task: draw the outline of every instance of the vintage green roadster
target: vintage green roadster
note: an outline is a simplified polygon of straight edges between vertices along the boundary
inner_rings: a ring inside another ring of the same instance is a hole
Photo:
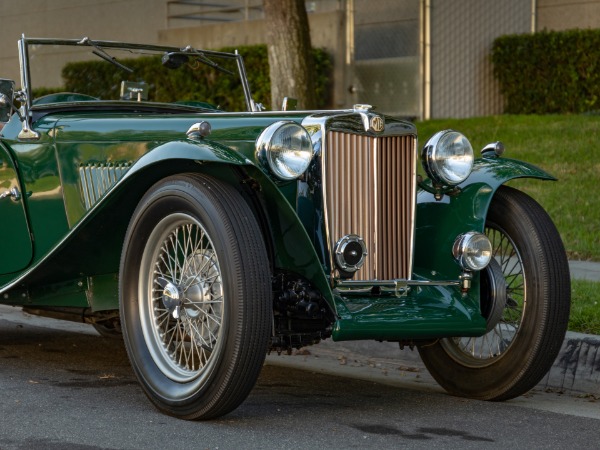
[[[570,279],[565,252],[559,234],[547,214],[532,198],[504,183],[522,176],[553,181],[553,176],[530,164],[503,157],[504,147],[498,142],[486,146],[477,160],[468,139],[454,130],[439,131],[418,152],[416,129],[411,123],[377,113],[369,104],[334,111],[296,111],[288,100],[280,111],[266,111],[252,99],[241,54],[119,42],[20,38],[18,44],[21,67],[20,89],[12,80],[0,80],[0,105],[3,124],[0,139],[0,272],[0,303],[22,307],[28,313],[92,323],[101,334],[122,336],[133,369],[148,398],[163,412],[186,419],[209,419],[228,413],[242,403],[256,382],[267,352],[288,352],[326,339],[394,341],[417,349],[434,378],[451,394],[486,400],[506,400],[527,392],[545,375],[559,351],[566,330],[570,305]],[[182,97],[158,101],[152,92],[162,85],[129,67],[125,58],[156,57],[166,73],[201,66],[242,86],[244,111],[227,111],[202,101]],[[114,98],[100,98],[85,92],[59,92],[35,98],[36,88],[45,86],[45,68],[34,70],[33,65],[47,61],[38,53],[61,47],[66,51],[45,54],[96,58],[124,81]],[[416,170],[419,155],[424,171]]]

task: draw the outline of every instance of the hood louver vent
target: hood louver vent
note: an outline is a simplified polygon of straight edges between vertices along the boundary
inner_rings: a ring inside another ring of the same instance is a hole
[[[97,203],[100,198],[125,175],[130,166],[129,163],[114,164],[108,163],[94,163],[80,166],[79,173],[81,183],[83,199],[86,209],[88,210]]]

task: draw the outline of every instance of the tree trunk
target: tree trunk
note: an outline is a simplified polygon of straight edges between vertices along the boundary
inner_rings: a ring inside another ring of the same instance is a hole
[[[298,100],[298,107],[304,109],[316,109],[316,101],[314,75],[314,63],[310,38],[308,20],[304,0],[263,0],[265,19],[269,31],[267,36],[268,54],[270,70],[272,110],[280,109],[284,97],[294,98]]]

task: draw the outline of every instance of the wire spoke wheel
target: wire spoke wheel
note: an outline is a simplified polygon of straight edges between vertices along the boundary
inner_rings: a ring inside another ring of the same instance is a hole
[[[148,240],[146,251],[142,258],[142,275],[139,288],[151,290],[144,296],[151,301],[140,308],[140,318],[147,343],[155,360],[164,374],[174,380],[183,381],[200,376],[209,365],[211,356],[219,344],[224,314],[223,287],[220,267],[212,242],[201,224],[190,216],[183,214],[174,214],[164,218],[157,226]]]
[[[162,412],[186,419],[210,419],[230,412],[246,398],[258,378],[266,353],[270,332],[272,310],[269,264],[261,231],[249,206],[238,192],[230,186],[207,176],[187,174],[164,179],[149,190],[139,204],[130,222],[121,260],[120,277],[120,311],[124,342],[134,371],[146,395]]]
[[[484,230],[492,243],[494,259],[486,271],[481,271],[481,314],[487,320],[484,312],[489,304],[500,307],[496,320],[488,322],[487,332],[479,337],[457,337],[440,339],[436,343],[418,347],[424,363],[437,382],[449,392],[455,395],[487,400],[506,400],[523,394],[537,384],[550,368],[560,349],[567,328],[570,305],[570,279],[567,260],[560,236],[550,218],[540,205],[527,195],[510,187],[502,186],[497,191],[490,206]],[[502,303],[495,303],[491,292],[483,288],[486,275],[503,278],[501,285],[507,291],[501,293]]]

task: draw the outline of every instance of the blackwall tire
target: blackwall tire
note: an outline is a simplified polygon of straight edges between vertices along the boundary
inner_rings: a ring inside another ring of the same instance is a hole
[[[486,400],[507,400],[525,393],[537,384],[551,367],[561,347],[568,324],[570,305],[570,278],[566,254],[558,232],[547,214],[540,205],[527,195],[515,189],[503,186],[496,193],[491,204],[486,223],[486,233],[492,242],[495,258],[501,265],[507,285],[507,301],[502,318],[491,331],[479,338],[444,338],[431,345],[423,345],[419,349],[423,361],[435,380],[450,393],[454,395]]]
[[[132,367],[147,396],[162,412],[185,419],[211,419],[230,412],[243,402],[256,382],[265,358],[271,327],[271,294],[269,265],[260,229],[250,209],[240,194],[230,186],[209,177],[200,175],[181,175],[163,180],[150,189],[140,202],[130,221],[122,253],[120,269],[120,313],[124,341]]]

